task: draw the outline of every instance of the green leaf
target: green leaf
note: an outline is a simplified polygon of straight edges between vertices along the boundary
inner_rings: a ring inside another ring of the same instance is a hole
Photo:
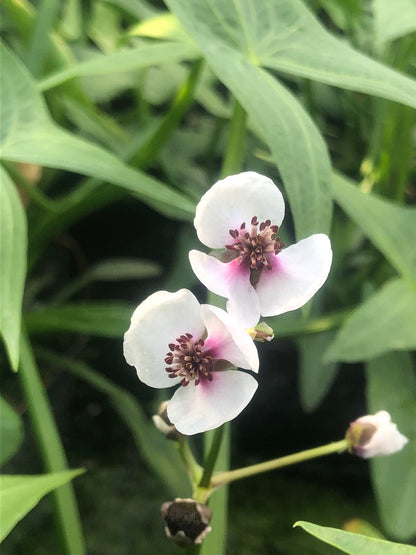
[[[299,521],[294,524],[294,528],[298,526],[328,544],[333,546],[350,555],[415,555],[415,547],[408,545],[400,544],[349,532],[333,528],[321,526],[309,522]]]
[[[93,281],[116,281],[141,279],[154,277],[160,275],[161,271],[161,267],[153,261],[128,258],[115,258],[101,261],[92,267],[82,275],[68,284],[68,285],[60,290],[53,300],[55,305],[58,302],[62,302]]]
[[[1,79],[1,90],[5,92],[1,103],[2,115],[1,157],[6,160],[16,161],[63,169],[91,176],[123,188],[134,194],[141,200],[155,207],[162,213],[183,219],[189,219],[194,213],[194,203],[186,197],[154,179],[128,166],[106,150],[63,130],[53,123],[48,113],[43,99],[36,89],[35,83],[25,68],[12,52],[2,45],[0,49],[2,66]]]
[[[199,54],[198,50],[189,43],[181,43],[170,41],[171,42],[143,44],[137,48],[125,49],[115,53],[104,55],[98,55],[90,60],[73,65],[42,80],[37,86],[40,91],[45,91],[57,86],[70,79],[78,77],[87,76],[107,75],[113,73],[136,70],[155,65],[159,65],[165,63],[189,60],[195,59]]]
[[[363,193],[352,181],[338,174],[333,174],[334,196],[335,200],[362,231],[385,256],[388,260],[403,277],[416,280],[416,250],[413,245],[416,235],[416,209],[407,207],[399,206],[380,198],[375,195]]]
[[[34,475],[30,476],[20,475],[0,475],[0,488],[2,511],[2,517],[0,521],[0,542],[4,539],[14,527],[28,512],[34,508],[43,496],[71,480],[85,471],[79,468],[79,470],[65,471],[41,475]]]
[[[17,370],[19,362],[19,350],[22,301],[26,273],[27,241],[27,225],[25,212],[15,187],[5,170],[0,165],[0,177],[1,181],[0,194],[0,225],[1,229],[0,236],[0,331],[5,343],[7,352],[13,369]]]
[[[52,306],[36,311],[28,313],[25,317],[25,324],[29,333],[40,333],[73,332],[98,336],[120,338],[127,330],[130,323],[130,319],[135,307],[131,305],[123,303],[97,303],[87,303],[71,304],[60,306]]]
[[[416,30],[416,2],[413,0],[395,0],[395,3],[390,0],[373,0],[374,24],[374,32],[377,45],[383,45],[402,36],[406,35]]]
[[[77,361],[42,350],[40,353],[43,358],[55,365],[62,366],[108,396],[114,408],[131,431],[140,455],[144,456],[150,468],[157,474],[170,490],[172,495],[184,497],[190,494],[190,483],[186,475],[183,464],[173,442],[166,439],[149,420],[133,395],[127,391],[116,385],[81,361]]]
[[[416,376],[411,354],[403,352],[391,352],[369,362],[366,367],[367,399],[370,414],[382,410],[386,410],[391,414],[393,422],[397,424],[399,431],[409,438],[409,443],[399,452],[393,455],[384,457],[377,457],[371,460],[371,474],[381,516],[385,528],[389,535],[404,540],[409,538],[416,534],[416,521],[414,517],[416,512]]]
[[[306,412],[311,412],[317,408],[329,390],[336,377],[338,366],[336,363],[323,363],[323,354],[328,346],[333,340],[335,333],[331,331],[314,335],[302,337],[298,339],[299,353],[299,366],[300,370],[299,379],[299,390],[301,405]]]
[[[191,3],[186,0],[166,0],[185,28],[198,45],[217,76],[230,90],[252,119],[255,126],[261,133],[271,150],[286,188],[295,222],[297,238],[316,232],[328,232],[332,213],[330,164],[325,144],[314,123],[293,95],[278,81],[260,67],[261,61],[258,50],[282,24],[287,25],[285,17],[286,9],[290,11],[290,5],[281,11],[267,8],[267,25],[263,28],[265,9],[258,9],[258,4],[250,0],[226,3],[220,0],[195,0]],[[272,3],[266,2],[264,8]]]
[[[2,465],[14,455],[18,450],[23,440],[24,433],[22,420],[9,404],[0,396],[0,465]]]
[[[367,360],[391,350],[406,350],[416,348],[416,292],[403,280],[395,279],[386,284],[356,309],[341,328],[333,342],[325,354],[324,359],[327,362],[339,360],[349,362]]]

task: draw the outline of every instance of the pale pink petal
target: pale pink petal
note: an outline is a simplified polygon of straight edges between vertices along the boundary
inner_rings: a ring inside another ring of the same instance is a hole
[[[301,307],[313,296],[326,280],[331,266],[332,252],[329,238],[323,234],[315,234],[285,249],[278,254],[273,256],[273,270],[263,270],[256,288],[259,301],[260,315],[265,316],[278,315]]]
[[[200,338],[205,330],[201,317],[199,303],[193,294],[189,290],[183,289],[175,293],[160,291],[153,294],[137,307],[132,317],[130,326],[124,337],[124,353],[127,363],[135,367],[140,380],[152,387],[160,388],[172,386],[179,382],[181,378],[169,378],[164,360],[169,349],[168,344],[174,342],[180,334],[191,333],[196,338]]]
[[[201,242],[211,248],[224,248],[225,245],[233,243],[228,230],[239,228],[243,222],[248,228],[252,219],[255,215],[260,223],[270,218],[273,225],[280,225],[284,216],[284,201],[282,195],[276,185],[270,179],[255,172],[246,172],[236,175],[229,176],[214,184],[202,197],[197,206],[194,224],[199,238]]]
[[[374,426],[377,428],[370,440],[358,449],[358,454],[363,458],[370,458],[375,456],[392,454],[402,449],[409,440],[397,430],[397,425],[392,422],[390,414],[386,411],[381,411],[373,415],[367,415],[359,418],[354,422],[361,424],[366,424]]]
[[[192,382],[187,386],[182,386],[178,388],[168,405],[167,410],[168,418],[180,432],[186,435],[191,435],[213,429],[234,418],[242,411],[252,398],[257,388],[257,382],[251,375],[235,370],[221,372],[213,372],[213,381],[203,380],[196,387]]]
[[[227,304],[227,310],[242,327],[252,327],[256,325],[259,319],[260,314],[258,306],[258,301],[256,292],[250,283],[250,271],[248,267],[243,265],[239,258],[227,263],[223,263],[216,258],[196,250],[189,251],[189,258],[193,271],[200,281],[211,291],[230,300]]]
[[[210,305],[201,305],[201,315],[208,333],[207,339],[205,341],[205,348],[209,349],[213,357],[217,359],[227,360],[237,367],[252,370],[258,373],[259,363],[257,349],[252,339],[244,328],[237,324],[225,311]]]

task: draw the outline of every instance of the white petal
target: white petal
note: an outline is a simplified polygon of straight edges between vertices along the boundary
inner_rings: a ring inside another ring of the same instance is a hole
[[[212,382],[204,380],[196,387],[192,382],[187,386],[179,386],[168,405],[167,412],[169,420],[173,423],[180,432],[186,435],[191,435],[213,429],[234,418],[242,411],[252,398],[257,388],[257,382],[251,375],[235,370],[214,373]]]
[[[221,248],[234,242],[229,234],[229,230],[239,228],[244,221],[249,228],[252,217],[257,216],[259,223],[270,219],[272,224],[280,226],[284,216],[284,202],[282,194],[272,180],[255,172],[245,172],[237,175],[228,176],[214,184],[202,197],[196,209],[194,224],[199,238],[201,242],[211,248]]]
[[[201,317],[199,303],[193,294],[189,290],[183,289],[175,293],[160,291],[153,294],[137,307],[132,317],[130,327],[124,337],[124,353],[127,363],[135,367],[140,380],[152,387],[160,388],[172,386],[179,382],[181,378],[170,378],[165,370],[166,366],[164,359],[169,349],[168,344],[174,342],[180,334],[191,333],[197,339],[201,337],[205,330]]]
[[[323,234],[315,234],[285,249],[274,257],[274,266],[272,270],[263,270],[256,288],[259,300],[260,314],[264,316],[278,315],[301,307],[313,296],[324,283],[327,278],[332,263],[332,252],[329,238]]]
[[[241,368],[250,369],[258,373],[259,363],[257,349],[254,342],[245,329],[234,320],[224,310],[210,305],[201,305],[201,315],[208,333],[205,343],[205,347],[209,349],[214,358],[226,360],[230,362],[235,366]]]
[[[391,454],[401,450],[408,441],[408,439],[397,430],[397,426],[391,422],[380,427],[374,434],[370,441],[361,448],[360,456],[364,458],[370,458],[375,456]]]
[[[227,304],[227,310],[242,327],[252,327],[256,325],[260,317],[257,295],[249,280],[250,274],[250,269],[240,264],[240,259],[236,259],[228,263],[223,263],[214,257],[196,250],[189,251],[189,258],[193,271],[200,281],[211,291],[230,300]]]

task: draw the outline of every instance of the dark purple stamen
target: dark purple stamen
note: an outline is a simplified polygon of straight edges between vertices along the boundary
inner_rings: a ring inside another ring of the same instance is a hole
[[[227,250],[234,251],[236,258],[240,258],[243,264],[249,265],[250,271],[250,281],[253,287],[257,284],[261,273],[264,269],[272,270],[271,257],[272,254],[277,254],[283,249],[284,245],[277,234],[279,227],[276,225],[271,225],[271,220],[267,220],[259,224],[257,217],[251,218],[251,232],[247,231],[245,222],[241,224],[240,229],[229,230],[230,236],[237,242],[226,246]]]
[[[191,333],[186,333],[177,338],[175,343],[168,344],[170,351],[166,356],[165,361],[168,366],[165,370],[171,378],[182,377],[181,385],[186,386],[190,381],[194,381],[195,385],[199,384],[201,380],[206,379],[212,382],[212,370],[213,360],[211,356],[203,351],[204,340],[200,339],[195,341]]]

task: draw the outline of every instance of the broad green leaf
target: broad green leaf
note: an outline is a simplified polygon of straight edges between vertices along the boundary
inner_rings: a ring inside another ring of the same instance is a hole
[[[22,518],[35,507],[42,497],[51,491],[66,483],[85,471],[81,469],[79,470],[65,471],[41,475],[0,475],[1,510],[2,516],[0,522],[0,541],[2,541]]]
[[[333,340],[335,332],[331,331],[302,337],[298,339],[299,355],[299,390],[301,405],[306,412],[311,412],[317,408],[329,390],[336,377],[338,366],[336,363],[323,363],[323,355],[327,347]]]
[[[356,309],[341,328],[332,344],[327,351],[324,358],[327,362],[339,360],[349,362],[367,360],[392,350],[406,350],[416,348],[416,291],[409,286],[407,282],[395,278],[386,284]]]
[[[0,294],[0,331],[5,343],[7,352],[13,369],[17,370],[19,359],[19,351],[21,316],[23,292],[26,274],[27,240],[27,225],[25,212],[15,186],[4,169],[0,165]]]
[[[414,244],[416,233],[416,209],[396,205],[375,195],[364,193],[348,179],[338,174],[333,174],[334,196],[335,200],[362,231],[385,256],[398,272],[406,278],[416,280],[416,250]]]
[[[29,333],[73,332],[108,337],[120,338],[127,330],[129,326],[131,316],[134,310],[133,306],[121,303],[97,303],[83,303],[58,306],[52,306],[36,311],[28,313],[25,317],[25,324]]]
[[[375,40],[378,45],[382,45],[412,32],[416,30],[416,4],[415,0],[396,0],[392,3],[391,0],[373,0],[372,4],[374,16],[374,28]]]
[[[189,60],[195,59],[198,55],[198,50],[190,44],[181,43],[170,41],[171,42],[144,44],[137,48],[125,49],[115,53],[104,55],[98,55],[90,60],[73,65],[42,80],[38,85],[39,90],[45,91],[57,86],[70,79],[77,77],[88,76],[105,75],[112,73],[122,72],[136,70],[154,65],[165,63]]]
[[[150,260],[142,260],[130,258],[115,258],[101,261],[92,267],[82,275],[70,282],[67,286],[62,288],[53,300],[54,304],[62,302],[93,281],[116,281],[141,279],[154,277],[161,274],[161,266]]]
[[[184,219],[190,219],[194,212],[194,203],[187,198],[154,179],[128,166],[106,150],[63,130],[52,122],[43,99],[36,89],[36,84],[19,60],[4,46],[0,48],[2,66],[1,77],[1,86],[4,96],[1,102],[2,117],[1,157],[6,160],[25,162],[63,169],[91,176],[112,184],[117,185],[135,194],[139,199],[152,205],[165,214]]]
[[[370,414],[382,410],[386,410],[391,414],[393,422],[397,424],[399,431],[409,438],[409,443],[399,452],[393,455],[384,457],[377,457],[371,460],[371,474],[381,516],[385,528],[389,535],[405,540],[416,534],[416,449],[416,376],[413,361],[411,355],[405,352],[392,352],[371,361],[366,365],[367,399]]]
[[[9,404],[0,396],[0,465],[2,465],[14,455],[18,450],[22,442],[24,433],[22,420]]]
[[[260,67],[259,49],[270,39],[267,32],[275,34],[285,17],[285,8],[281,11],[272,9],[267,11],[267,26],[259,25],[263,20],[266,6],[271,6],[271,2],[264,3],[262,10],[255,1],[247,0],[227,3],[220,0],[195,0],[191,3],[186,0],[166,0],[169,6],[198,45],[217,76],[230,90],[247,112],[269,146],[282,177],[290,201],[298,239],[315,232],[328,232],[332,213],[330,164],[325,144],[315,125],[297,100],[281,83]],[[275,2],[273,6],[281,5]]]
[[[309,522],[299,521],[294,524],[295,527],[299,526],[312,535],[318,538],[322,541],[339,549],[342,551],[351,555],[415,555],[415,547],[411,546],[387,541],[345,531],[339,529],[321,526]]]
[[[108,396],[114,408],[131,431],[140,455],[146,459],[148,465],[161,479],[169,489],[172,495],[184,497],[190,495],[190,483],[185,471],[183,463],[173,442],[166,439],[163,434],[159,432],[141,408],[138,402],[132,394],[112,382],[82,362],[74,360],[47,352],[42,350],[41,356],[51,362],[68,370]],[[130,367],[131,372],[135,370]]]
[[[146,19],[135,25],[128,31],[127,36],[137,36],[167,40],[174,40],[182,42],[186,42],[193,44],[190,38],[186,33],[176,17],[172,13],[166,12],[153,17]]]

